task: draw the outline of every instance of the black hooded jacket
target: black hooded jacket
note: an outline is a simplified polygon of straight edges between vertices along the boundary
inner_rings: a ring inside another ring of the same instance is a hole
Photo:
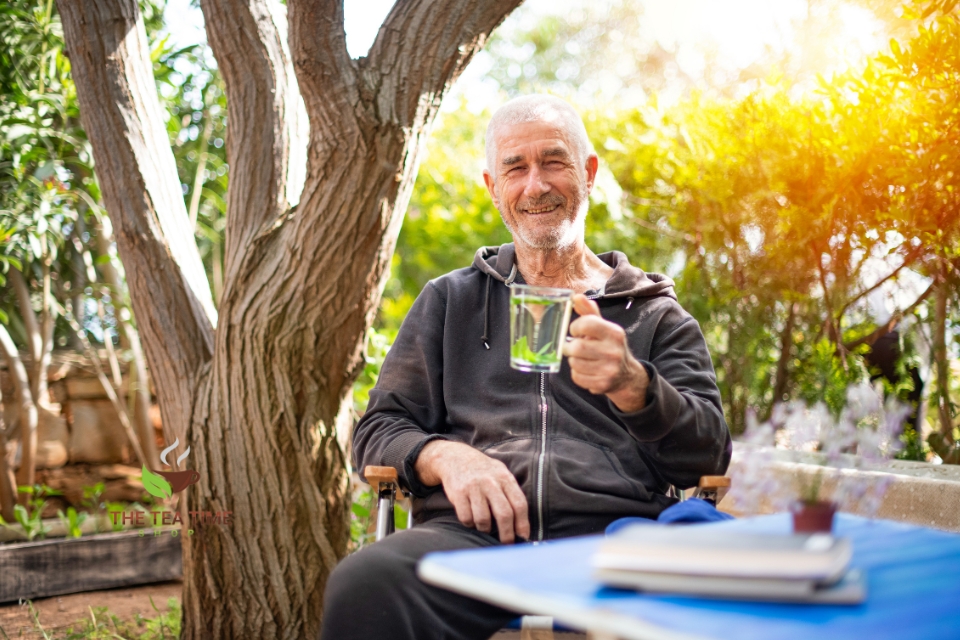
[[[731,443],[712,364],[699,324],[677,303],[671,279],[632,267],[623,253],[609,252],[598,257],[615,270],[600,291],[586,292],[598,305],[603,317],[624,327],[632,354],[646,366],[650,380],[644,409],[624,414],[604,396],[592,394],[572,382],[566,358],[557,374],[526,373],[509,367],[509,286],[522,282],[516,267],[513,244],[478,249],[473,265],[430,281],[412,306],[386,358],[366,412],[353,433],[355,462],[360,471],[367,465],[396,466],[402,483],[414,493],[414,522],[456,516],[441,487],[426,487],[418,479],[413,466],[425,443],[438,438],[466,443],[507,464],[527,498],[533,540],[600,532],[613,520],[627,516],[655,517],[675,500],[664,495],[670,484],[683,488],[696,485],[702,475],[724,474],[730,459]]]

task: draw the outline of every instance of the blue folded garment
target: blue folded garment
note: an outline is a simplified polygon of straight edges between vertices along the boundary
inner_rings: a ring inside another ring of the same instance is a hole
[[[699,498],[691,498],[669,507],[661,512],[657,520],[637,517],[628,517],[619,519],[609,524],[605,531],[608,535],[630,524],[690,524],[725,521],[736,519],[732,516],[719,511],[711,504]]]

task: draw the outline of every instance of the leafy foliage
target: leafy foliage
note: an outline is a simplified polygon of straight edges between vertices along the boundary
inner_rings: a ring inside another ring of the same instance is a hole
[[[775,403],[794,398],[825,401],[835,413],[842,405],[846,388],[872,376],[864,359],[879,319],[868,297],[880,284],[932,276],[945,260],[956,270],[958,239],[956,181],[960,174],[956,145],[960,36],[957,15],[937,10],[926,16],[908,12],[897,22],[903,42],[893,41],[890,51],[829,80],[820,77],[817,92],[798,92],[798,76],[776,75],[741,97],[695,92],[670,107],[661,106],[654,92],[637,108],[618,108],[604,101],[584,109],[588,131],[603,163],[587,223],[587,244],[596,251],[623,250],[633,263],[674,277],[681,302],[699,321],[710,346],[728,420],[734,433],[743,431],[748,406],[768,416]],[[394,330],[427,279],[470,264],[474,247],[508,240],[481,183],[483,125],[490,114],[472,115],[461,106],[438,124],[401,236],[377,325]],[[608,30],[578,30],[576,17],[549,19],[518,33],[501,33],[491,46],[496,62],[489,75],[509,93],[548,89],[576,96],[563,88],[594,76],[559,71],[564,64],[587,70],[610,44]],[[923,334],[930,315],[922,299],[912,306],[905,288],[898,310],[909,311],[903,331]],[[620,3],[611,15],[623,34],[632,29],[629,3]],[[888,391],[903,398],[915,381],[903,375]],[[864,3],[880,15],[887,11],[884,3]],[[925,457],[922,447],[908,447],[908,456]],[[902,25],[912,19],[913,37]],[[637,38],[625,38],[625,46],[636,46]]]

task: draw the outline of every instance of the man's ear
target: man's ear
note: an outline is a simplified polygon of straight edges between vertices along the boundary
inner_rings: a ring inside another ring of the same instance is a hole
[[[588,193],[592,190],[598,170],[599,162],[598,157],[594,152],[587,157],[585,167],[587,178],[587,185]]]
[[[487,189],[496,207],[499,208],[499,204],[497,198],[495,187],[495,180],[488,170],[484,168],[483,175],[484,181]]]

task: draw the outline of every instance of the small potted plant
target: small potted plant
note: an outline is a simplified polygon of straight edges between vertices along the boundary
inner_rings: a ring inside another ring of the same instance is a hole
[[[738,467],[731,492],[738,504],[746,508],[765,502],[780,510],[788,510],[792,513],[795,532],[831,531],[834,514],[842,506],[855,503],[868,515],[876,513],[889,482],[889,478],[856,474],[840,474],[830,500],[823,495],[825,469],[867,469],[893,457],[901,446],[899,437],[910,408],[891,398],[884,404],[882,390],[865,383],[848,388],[845,407],[835,416],[821,401],[811,406],[796,402],[776,406],[768,421],[759,424],[754,413],[748,414],[744,442],[754,446]],[[796,463],[818,465],[814,473],[797,473],[794,478],[784,478],[771,473],[771,461],[785,458]]]

